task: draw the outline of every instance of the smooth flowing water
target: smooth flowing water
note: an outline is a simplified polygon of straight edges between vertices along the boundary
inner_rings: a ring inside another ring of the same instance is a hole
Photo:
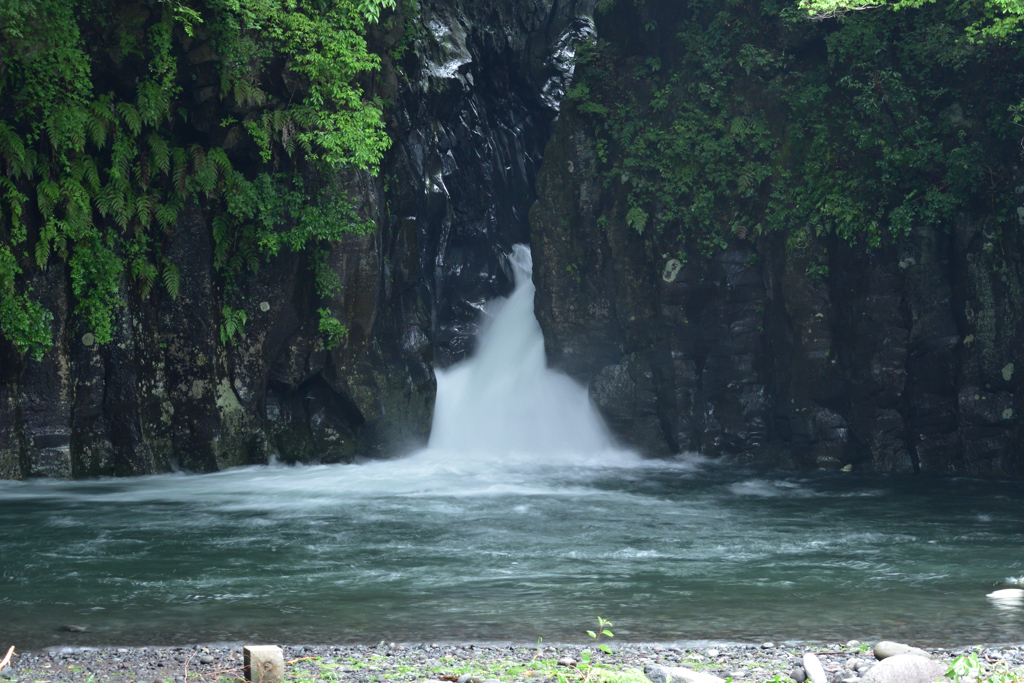
[[[127,480],[0,482],[0,641],[30,648],[61,644],[166,644],[212,641],[320,642],[473,640],[582,641],[599,614],[615,622],[616,639],[637,641],[892,638],[930,645],[1021,640],[1024,617],[1020,600],[985,597],[1024,573],[1024,495],[1015,483],[758,472],[693,456],[651,461],[614,447],[581,387],[545,368],[542,338],[532,311],[529,253],[519,248],[512,258],[519,286],[507,302],[494,302],[475,358],[440,374],[434,433],[429,448],[405,458],[347,466],[255,467],[202,476],[168,475]],[[62,630],[67,624],[86,628],[81,634]]]

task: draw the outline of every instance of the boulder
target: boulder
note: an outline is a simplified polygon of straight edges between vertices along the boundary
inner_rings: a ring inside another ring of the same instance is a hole
[[[647,665],[644,670],[646,677],[654,683],[725,683],[724,679],[708,674],[681,667],[666,667],[655,665]]]
[[[898,654],[886,658],[875,665],[862,678],[863,683],[932,683],[940,679],[947,670],[946,666],[929,658],[914,654]]]
[[[907,654],[912,654],[930,659],[931,655],[925,651],[905,644],[889,641],[879,641],[874,647],[873,653],[878,660],[882,660],[896,655]]]

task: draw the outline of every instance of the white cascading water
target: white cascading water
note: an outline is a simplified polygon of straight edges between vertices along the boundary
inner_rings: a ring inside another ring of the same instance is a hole
[[[534,314],[534,286],[532,280],[532,259],[529,247],[517,244],[507,259],[514,272],[515,288],[509,299],[490,301],[476,353],[469,359],[437,374],[437,393],[430,448],[444,451],[537,454],[543,455],[598,453],[612,448],[611,439],[585,388],[566,376],[547,368],[542,332]]]

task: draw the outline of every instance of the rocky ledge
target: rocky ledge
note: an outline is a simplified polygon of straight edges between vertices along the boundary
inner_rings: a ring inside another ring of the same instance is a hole
[[[592,645],[427,644],[397,644],[285,647],[285,680],[302,682],[377,683],[400,681],[468,683],[541,683],[599,681],[606,683],[715,683],[732,682],[811,683],[928,683],[942,679],[954,661],[977,666],[959,679],[986,681],[995,674],[1012,673],[1024,677],[1024,645],[978,646],[952,649],[920,648],[884,641],[872,647],[855,641],[839,644],[797,643],[749,645],[735,644],[623,644],[610,641],[611,655],[595,651]],[[187,681],[235,681],[242,676],[242,646],[225,644],[178,647],[109,648],[55,648],[16,655],[12,666],[0,672],[0,678],[10,681],[59,683],[88,681],[92,683],[183,683]],[[588,674],[583,658],[591,651],[593,668]]]

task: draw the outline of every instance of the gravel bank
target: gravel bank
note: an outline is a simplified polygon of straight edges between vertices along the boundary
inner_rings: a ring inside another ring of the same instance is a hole
[[[374,646],[285,646],[287,681],[326,681],[342,683],[375,683],[454,679],[467,672],[484,680],[496,679],[502,683],[550,683],[561,670],[572,682],[574,669],[566,666],[565,658],[578,660],[585,645],[538,646],[486,644],[381,644]],[[0,673],[2,679],[24,683],[154,683],[196,681],[232,681],[242,676],[241,645],[212,644],[183,647],[111,648],[80,649],[57,648],[46,651],[22,653],[14,658],[14,666]],[[869,647],[856,644],[705,645],[699,646],[621,644],[610,640],[614,655],[596,655],[606,680],[622,679],[621,673],[651,665],[684,666],[738,682],[779,680],[786,682],[806,651],[817,653],[830,679],[838,679],[852,670],[851,660],[875,660]],[[1004,661],[1012,667],[1024,667],[1024,645],[951,649],[924,648],[942,662],[973,651],[985,662]]]

